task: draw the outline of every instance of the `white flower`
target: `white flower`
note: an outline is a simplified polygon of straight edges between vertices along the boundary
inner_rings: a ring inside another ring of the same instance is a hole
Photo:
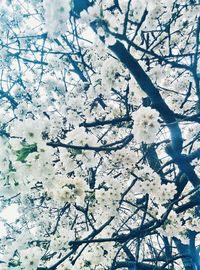
[[[168,216],[168,217],[165,222],[163,226],[157,230],[163,235],[169,237],[174,237],[174,236],[180,239],[185,232],[185,225],[182,224],[181,216],[178,215],[172,210]]]
[[[51,248],[54,250],[58,250],[64,248],[65,250],[68,246],[69,241],[75,240],[74,239],[75,237],[74,230],[72,230],[69,228],[60,228],[58,232],[51,237]],[[63,269],[65,269],[64,267]]]
[[[105,44],[108,46],[112,46],[116,43],[116,39],[112,36],[111,35],[105,38]]]
[[[137,143],[145,142],[146,143],[153,143],[156,137],[156,134],[159,130],[159,125],[158,121],[159,113],[155,110],[148,107],[142,107],[137,110],[137,111],[133,113],[134,127],[133,126],[134,138]]]
[[[134,189],[136,193],[140,193],[149,194],[151,198],[155,202],[159,204],[164,204],[166,203],[173,198],[176,193],[176,185],[173,183],[162,184],[161,181],[160,176],[156,173],[149,167],[143,165],[143,170],[138,170],[137,174],[139,178],[135,185],[134,184]]]
[[[5,173],[9,171],[9,160],[11,156],[10,153],[8,146],[8,141],[5,139],[1,137],[0,138],[0,150],[1,148],[0,157],[0,172]]]
[[[79,161],[83,162],[84,166],[84,167],[88,168],[95,167],[97,166],[99,162],[98,158],[96,158],[96,157],[92,151],[88,151],[86,150],[83,152],[77,157]]]
[[[68,261],[66,261],[64,262],[57,267],[58,270],[72,270],[73,268],[72,264]]]
[[[103,188],[95,191],[95,197],[99,206],[103,211],[104,212],[109,212],[116,211],[118,204],[119,201],[121,197],[121,192],[120,194],[121,189],[120,185],[116,184],[118,183],[116,181],[115,186],[110,185],[110,186],[107,191]]]
[[[42,253],[39,247],[34,247],[23,250],[20,253],[20,257],[21,265],[24,269],[29,270],[36,270],[39,264],[42,254]]]
[[[67,20],[69,17],[71,6],[71,4],[69,0],[68,1],[60,0],[44,0],[43,3],[44,10],[45,24],[47,31],[51,38],[57,38],[60,34],[64,34],[66,32],[67,26]]]
[[[105,35],[105,32],[103,28],[101,27],[100,26],[97,30],[97,34],[102,37],[103,36]]]
[[[95,147],[97,144],[97,139],[93,134],[89,133],[86,132],[84,127],[77,127],[77,128],[73,130],[67,134],[67,142],[69,143],[73,141],[75,143],[73,144],[82,145],[86,145],[86,144],[90,146],[94,145]]]
[[[122,65],[119,61],[113,58],[107,58],[104,62],[102,66],[101,73],[102,82],[102,86],[104,87],[105,92],[107,91],[105,90],[109,90],[113,87],[114,89],[115,87],[118,88],[120,80],[119,79],[121,74],[125,75],[126,73],[126,71]]]
[[[101,17],[101,10],[99,6],[99,3],[95,3],[95,4],[91,6],[86,10],[88,11],[84,10],[80,13],[80,18],[81,16],[80,21],[83,23],[87,23],[91,22],[96,19],[100,17]]]
[[[27,118],[29,119],[25,119],[22,121],[17,120],[13,123],[12,121],[12,127],[11,125],[10,132],[11,136],[25,139],[28,144],[40,143],[43,144],[42,141],[42,133],[44,129],[44,123],[42,120],[42,119],[33,120],[32,118]]]
[[[126,169],[133,169],[137,159],[136,156],[136,154],[132,151],[130,151],[130,149],[123,148],[122,150],[119,150],[113,153],[111,157],[112,159],[112,161],[117,168],[122,167],[124,167]]]
[[[66,202],[73,203],[83,204],[84,203],[85,195],[85,191],[87,190],[87,186],[85,180],[81,178],[75,177],[77,178],[69,178],[62,176],[58,175],[53,186],[52,194],[54,199],[62,204]]]
[[[142,98],[146,97],[146,95],[138,85],[134,78],[131,75],[131,79],[129,81],[129,88],[130,90],[129,95],[129,99],[130,103],[132,103],[135,107],[135,105],[138,106],[142,104]]]

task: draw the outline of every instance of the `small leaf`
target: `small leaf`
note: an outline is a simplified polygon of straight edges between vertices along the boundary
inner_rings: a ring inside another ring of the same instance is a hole
[[[37,152],[37,145],[35,144],[30,144],[32,145],[24,144],[23,142],[22,146],[23,144],[23,148],[19,150],[16,151],[17,157],[18,158],[15,160],[20,161],[23,163],[26,162],[26,159],[29,154],[35,152]]]

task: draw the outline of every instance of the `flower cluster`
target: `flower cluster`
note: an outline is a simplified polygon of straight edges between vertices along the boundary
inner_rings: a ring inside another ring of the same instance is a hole
[[[183,225],[183,221],[180,219],[182,218],[181,215],[177,215],[175,211],[172,210],[168,216],[168,217],[165,222],[163,226],[157,230],[161,233],[161,234],[167,237],[176,237],[181,238],[182,236],[185,232],[185,226]]]
[[[102,66],[102,67],[100,75],[101,75],[102,83],[103,88],[104,88],[109,91],[110,91],[112,87],[115,88],[117,87],[118,88],[123,90],[125,85],[126,85],[126,80],[125,82],[124,78],[126,75],[126,71],[120,62],[114,58],[111,58],[111,57],[105,60]],[[124,76],[121,76],[122,75]]]
[[[58,230],[53,236],[52,234],[51,239],[50,246],[52,250],[59,250],[63,249],[66,250],[68,246],[69,241],[70,241],[74,240],[75,236],[74,235],[74,231],[69,228],[59,228],[59,232]]]
[[[139,143],[144,142],[149,144],[154,142],[156,137],[156,133],[159,131],[159,126],[160,126],[158,122],[159,113],[155,110],[148,107],[143,107],[142,105],[137,111],[133,113],[134,127],[133,126],[134,137],[137,143],[138,142]]]
[[[25,270],[25,269],[34,270],[38,267],[42,254],[41,249],[38,247],[33,247],[21,251],[20,254],[20,266]]]
[[[164,204],[166,203],[173,198],[176,193],[176,185],[173,183],[162,184],[161,181],[160,176],[156,173],[149,167],[143,165],[143,169],[137,172],[138,180],[134,186],[135,187],[133,187],[136,193],[149,194],[151,199],[156,203],[160,204]]]
[[[67,28],[67,20],[69,17],[69,15],[71,7],[71,1],[58,0],[54,0],[48,1],[50,0],[44,0],[43,2],[45,21],[45,26],[48,33],[51,38],[56,38],[60,35],[65,33]]]
[[[65,202],[72,203],[84,204],[85,193],[87,189],[87,186],[85,180],[81,178],[75,177],[77,178],[70,178],[62,176],[56,176],[55,181],[53,184],[52,189],[53,187],[52,191],[50,188],[50,193],[52,193],[52,196],[54,200],[62,204],[67,203]]]

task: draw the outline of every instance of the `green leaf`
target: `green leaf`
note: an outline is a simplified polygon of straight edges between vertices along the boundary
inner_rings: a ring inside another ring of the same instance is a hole
[[[16,151],[17,159],[15,160],[20,161],[23,163],[26,162],[26,159],[29,154],[35,152],[37,152],[37,145],[35,144],[31,144],[31,145],[23,143],[22,146],[23,146],[22,149]]]
[[[80,149],[70,149],[69,151],[71,155],[71,157],[76,157],[76,155],[82,154],[82,150]]]

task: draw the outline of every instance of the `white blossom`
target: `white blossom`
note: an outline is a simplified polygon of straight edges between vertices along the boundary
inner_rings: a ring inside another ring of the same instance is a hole
[[[43,2],[45,21],[45,26],[47,30],[50,37],[52,38],[56,38],[60,35],[65,33],[67,29],[67,20],[69,17],[69,15],[71,7],[71,1],[57,0],[44,0]]]
[[[24,269],[31,270],[35,270],[39,265],[40,260],[42,255],[41,251],[39,247],[33,247],[31,248],[30,248],[20,251],[20,259],[21,265]]]
[[[159,129],[160,126],[158,121],[159,113],[155,110],[148,107],[143,107],[142,105],[137,111],[133,113],[134,126],[133,129],[134,135],[134,139],[139,143],[144,142],[149,144],[154,142],[156,137],[156,133],[160,130]]]

